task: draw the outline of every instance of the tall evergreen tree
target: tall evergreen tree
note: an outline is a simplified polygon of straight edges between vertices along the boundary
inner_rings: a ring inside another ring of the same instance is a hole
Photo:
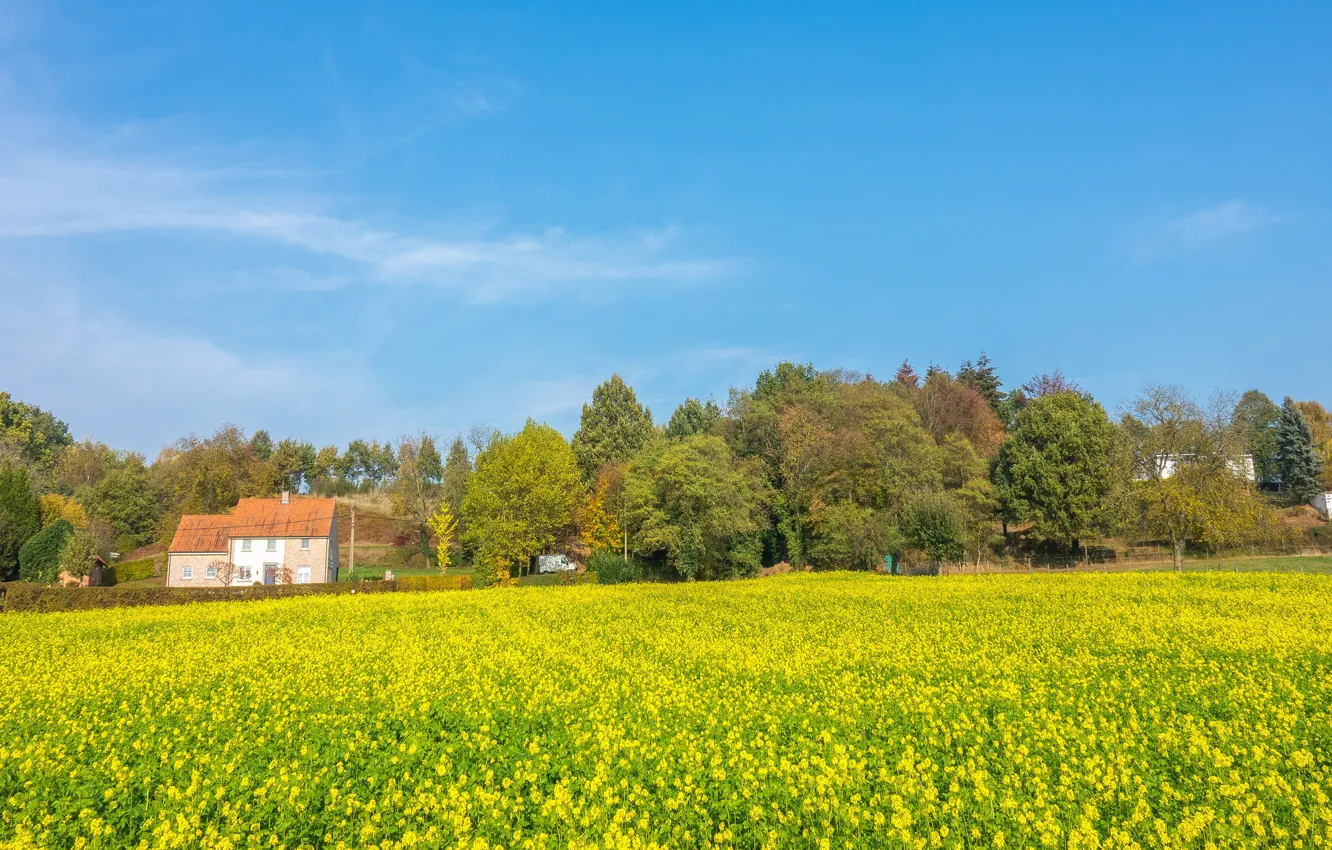
[[[983,350],[974,364],[969,360],[962,363],[956,376],[957,380],[975,390],[983,397],[995,412],[999,412],[1004,395],[1001,391],[1002,383],[995,368]]]
[[[1295,500],[1302,503],[1313,499],[1321,490],[1322,461],[1315,452],[1312,431],[1307,421],[1292,399],[1286,396],[1276,423],[1277,467],[1283,488],[1293,496]]]
[[[920,378],[911,365],[905,358],[896,373],[893,382],[909,389],[918,389],[920,382]]]
[[[580,426],[572,441],[572,449],[585,478],[591,481],[605,463],[631,458],[651,435],[653,428],[651,413],[639,403],[634,392],[619,375],[614,375],[594,390],[591,403],[583,405]]]
[[[19,552],[28,539],[37,534],[41,527],[41,513],[39,501],[34,494],[27,470],[21,466],[6,464],[0,467],[0,581],[12,580],[17,576],[19,568]]]
[[[455,517],[461,516],[463,503],[465,498],[472,471],[471,463],[466,446],[461,436],[457,436],[452,443],[443,469],[442,498],[450,507]]]
[[[722,412],[716,403],[710,398],[705,404],[696,398],[689,398],[676,408],[666,428],[666,435],[673,439],[681,439],[696,434],[710,433],[722,417]]]

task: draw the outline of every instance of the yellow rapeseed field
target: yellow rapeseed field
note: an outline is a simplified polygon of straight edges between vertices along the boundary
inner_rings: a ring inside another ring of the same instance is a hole
[[[1129,848],[1329,847],[1332,822],[1332,577],[1231,574],[907,578],[830,574],[699,585],[548,588],[321,598],[0,618],[0,844],[16,847],[622,847]]]

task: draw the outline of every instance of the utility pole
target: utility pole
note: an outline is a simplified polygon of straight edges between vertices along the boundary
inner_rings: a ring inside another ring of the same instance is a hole
[[[349,581],[354,580],[355,548],[355,531],[356,527],[355,518],[355,505],[352,503],[351,510],[350,560],[349,567]]]

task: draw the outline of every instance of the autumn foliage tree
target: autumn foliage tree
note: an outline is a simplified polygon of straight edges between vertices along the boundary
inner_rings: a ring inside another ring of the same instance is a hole
[[[515,435],[496,438],[478,455],[463,506],[466,539],[476,548],[477,579],[483,584],[497,580],[513,565],[525,566],[529,558],[569,544],[574,536],[576,512],[583,498],[583,486],[578,463],[571,448],[560,433],[549,426],[529,420],[523,429]]]

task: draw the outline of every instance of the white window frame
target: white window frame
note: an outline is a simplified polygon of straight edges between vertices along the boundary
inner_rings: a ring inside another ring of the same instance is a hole
[[[300,547],[301,550],[310,550],[310,538],[301,538]]]
[[[242,565],[237,568],[238,575],[236,581],[249,583],[253,581],[252,567],[246,565]]]
[[[298,566],[296,572],[295,584],[311,584],[311,568],[308,566]]]
[[[193,566],[184,566],[182,569],[182,575],[181,573],[182,580],[193,580]]]
[[[243,539],[240,541],[241,547],[241,551],[246,552],[251,551],[252,541],[249,539]]]
[[[277,540],[270,538],[266,540],[265,552],[273,552],[277,551]]]
[[[206,568],[206,573],[205,578],[212,580],[217,580],[217,567],[210,566]]]

